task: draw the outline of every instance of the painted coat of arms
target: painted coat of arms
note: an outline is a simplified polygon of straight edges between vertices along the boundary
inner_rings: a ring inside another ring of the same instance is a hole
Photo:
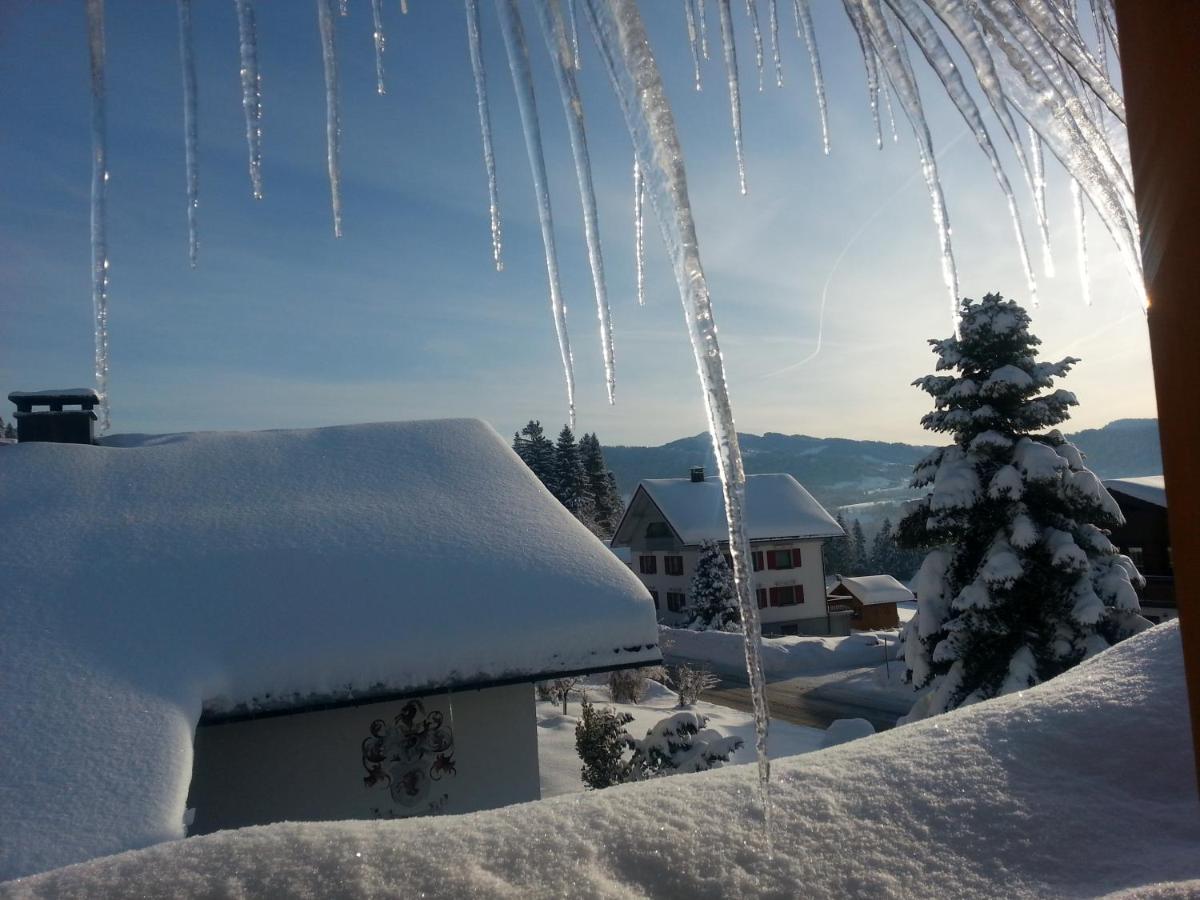
[[[366,788],[386,785],[393,803],[410,810],[426,802],[434,783],[456,774],[453,731],[439,710],[426,711],[420,699],[408,702],[389,724],[385,719],[376,719],[370,725],[370,736],[362,741],[362,764],[367,773],[363,780]]]

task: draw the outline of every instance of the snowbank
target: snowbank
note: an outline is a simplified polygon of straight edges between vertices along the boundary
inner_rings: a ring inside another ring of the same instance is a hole
[[[774,858],[767,857],[761,836],[754,766],[737,766],[459,817],[371,823],[284,824],[213,834],[99,860],[0,887],[0,897],[207,896],[494,896],[819,897],[878,896],[1027,897],[1092,896],[1156,885],[1148,894],[1168,894],[1162,883],[1200,878],[1200,818],[1191,757],[1178,629],[1167,623],[1123,643],[1044,685],[796,759],[777,761],[774,768]]]
[[[889,659],[896,659],[899,635],[893,631],[863,632],[840,637],[800,636],[762,638],[762,658],[764,673],[770,681],[832,671],[878,665],[884,661],[884,642]],[[659,644],[665,657],[688,660],[707,665],[717,672],[745,680],[745,660],[742,634],[713,631],[697,631],[659,626]]]
[[[191,774],[192,735],[201,714],[268,708],[306,700],[339,701],[377,693],[415,692],[658,659],[653,605],[637,578],[550,496],[498,434],[481,421],[457,420],[250,433],[210,433],[112,438],[103,447],[28,442],[6,449],[0,481],[0,568],[5,582],[0,597],[0,879],[183,836],[182,816]]]

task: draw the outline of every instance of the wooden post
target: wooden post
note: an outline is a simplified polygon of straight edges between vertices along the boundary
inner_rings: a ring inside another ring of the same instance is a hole
[[[1156,387],[1176,591],[1184,655],[1197,773],[1200,779],[1200,119],[1195,102],[1200,95],[1200,4],[1193,0],[1115,0],[1121,61],[1137,210],[1142,236],[1142,255],[1150,304],[1148,323]]]

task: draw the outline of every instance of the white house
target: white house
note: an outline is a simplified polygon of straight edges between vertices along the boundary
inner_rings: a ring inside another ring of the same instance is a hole
[[[824,540],[844,534],[835,520],[790,474],[759,474],[747,476],[745,508],[752,555],[753,579],[764,634],[827,634],[846,630],[827,610],[822,550]],[[613,548],[629,548],[633,570],[653,596],[660,623],[671,625],[686,623],[687,593],[703,540],[720,542],[728,552],[728,538],[721,481],[696,467],[688,479],[647,479],[640,482],[611,541]]]
[[[0,880],[163,841],[223,828],[277,821],[386,817],[471,811],[539,797],[533,681],[660,662],[654,609],[642,583],[548,493],[498,434],[481,421],[457,420],[266,432],[114,437],[98,445],[28,442],[0,449],[0,570],[5,573],[0,599]]]

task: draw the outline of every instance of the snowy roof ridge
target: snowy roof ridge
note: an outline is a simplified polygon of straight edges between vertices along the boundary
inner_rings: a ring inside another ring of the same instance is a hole
[[[864,605],[872,605],[907,602],[915,599],[913,593],[902,583],[889,574],[872,575],[851,577],[839,575],[837,579],[852,595]]]
[[[1165,508],[1167,507],[1167,496],[1164,476],[1160,475],[1141,476],[1109,479],[1103,480],[1103,485],[1111,492],[1115,492]]]
[[[26,442],[6,449],[0,488],[0,566],[6,574],[0,605],[0,722],[22,722],[19,733],[4,735],[4,763],[0,768],[0,879],[182,836],[182,806],[190,777],[191,735],[200,717],[263,712],[284,703],[337,702],[370,694],[463,686],[660,661],[653,603],[638,578],[552,497],[494,429],[478,420],[444,420],[281,431],[119,437],[100,446]],[[84,759],[105,776],[80,778],[77,765]],[[130,794],[116,807],[115,789]]]
[[[745,508],[748,537],[752,540],[835,537],[844,534],[838,523],[794,477],[786,473],[746,475]],[[688,478],[666,479],[642,479],[635,494],[642,491],[660,511],[685,545],[697,545],[706,540],[728,541],[728,530],[725,517],[722,478],[711,476],[698,483]],[[624,517],[615,534],[622,535]],[[632,501],[626,511],[626,518],[634,505]]]

